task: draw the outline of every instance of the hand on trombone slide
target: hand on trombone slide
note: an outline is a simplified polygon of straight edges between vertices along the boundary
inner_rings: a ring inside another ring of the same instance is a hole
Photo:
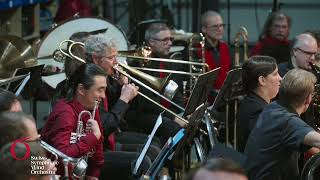
[[[121,92],[120,99],[127,103],[131,101],[132,99],[138,95],[138,93],[139,87],[132,83],[128,84],[124,84],[122,87]]]

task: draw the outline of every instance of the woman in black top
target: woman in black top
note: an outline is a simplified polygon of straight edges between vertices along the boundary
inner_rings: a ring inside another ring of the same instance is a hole
[[[242,67],[243,71],[242,76],[244,89],[246,93],[245,97],[240,103],[238,118],[237,137],[238,145],[237,149],[241,152],[243,152],[249,135],[257,120],[264,107],[278,94],[281,79],[282,79],[278,73],[278,69],[276,61],[274,58],[267,56],[253,56],[244,63]]]

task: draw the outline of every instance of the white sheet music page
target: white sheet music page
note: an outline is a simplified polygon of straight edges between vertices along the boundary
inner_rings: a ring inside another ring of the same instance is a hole
[[[144,146],[144,147],[135,164],[134,171],[133,169],[133,174],[137,174],[138,170],[147,151],[156,132],[158,128],[162,123],[162,113],[160,113],[158,117],[155,125],[150,135],[149,136],[147,141],[145,145]]]

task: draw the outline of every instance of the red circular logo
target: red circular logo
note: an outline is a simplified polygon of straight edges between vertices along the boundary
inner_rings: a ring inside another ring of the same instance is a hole
[[[29,139],[30,138],[20,138],[22,139],[18,139],[14,141],[13,142],[10,148],[10,152],[13,158],[17,160],[26,160],[29,156],[30,158],[30,148],[29,143],[28,145],[25,141]],[[26,151],[24,156],[22,158],[18,157],[17,156],[15,152],[15,148],[17,143],[21,143],[22,144],[26,147]]]

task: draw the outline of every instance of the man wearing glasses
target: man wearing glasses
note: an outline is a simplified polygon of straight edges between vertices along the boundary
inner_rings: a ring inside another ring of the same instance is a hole
[[[149,134],[153,128],[158,116],[164,110],[153,103],[140,96],[138,96],[134,101],[130,107],[130,111],[125,115],[128,120],[129,127],[133,129],[137,129],[145,133]],[[150,47],[151,52],[150,56],[154,58],[169,58],[170,50],[172,43],[173,39],[169,27],[165,23],[157,22],[149,24],[145,32],[145,44]],[[163,117],[163,122],[157,131],[157,135],[164,144],[170,136],[172,137],[179,131],[180,127],[176,122],[171,119],[175,118],[165,113]],[[157,69],[178,70],[182,71],[178,63],[171,63],[155,61],[151,61],[144,65],[144,67],[149,68]],[[145,88],[140,88],[141,92],[166,107],[176,112],[180,113],[176,108],[169,103]],[[183,98],[181,93],[178,90],[172,100],[176,103],[183,107]],[[151,76],[163,78],[169,75],[168,73],[160,72],[156,72],[144,71],[147,73],[151,75]],[[178,82],[180,82],[181,75],[172,74],[170,78],[178,84],[179,87],[183,84]]]
[[[219,90],[222,86],[227,74],[230,69],[231,63],[231,59],[228,45],[222,40],[223,36],[224,30],[225,25],[220,14],[214,11],[207,11],[202,15],[201,20],[201,30],[205,36],[206,40],[205,45],[205,55],[206,63],[209,65],[210,69],[214,69],[220,66],[220,70],[217,78],[213,86],[213,90],[209,97],[209,102],[213,102],[216,95]],[[202,53],[197,53],[200,55]]]
[[[291,51],[291,61],[286,62],[282,63],[279,64],[279,73],[282,77],[290,70],[296,68],[303,69],[309,71],[313,70],[312,69],[310,63],[315,64],[316,62],[315,56],[316,56],[318,48],[316,39],[311,35],[306,33],[305,33],[298,35],[294,40],[293,45]]]

